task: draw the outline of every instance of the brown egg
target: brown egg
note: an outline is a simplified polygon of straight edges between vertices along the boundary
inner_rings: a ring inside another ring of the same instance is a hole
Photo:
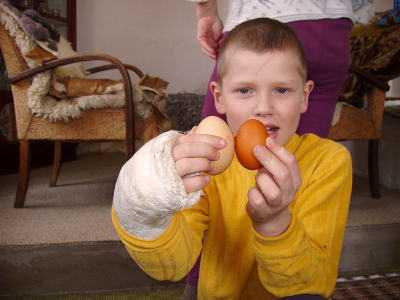
[[[259,121],[254,119],[250,119],[243,123],[239,129],[235,141],[235,147],[236,155],[238,159],[242,166],[250,170],[254,170],[259,169],[262,165],[253,154],[253,148],[257,145],[262,145],[266,147],[266,139],[269,137],[268,132],[263,123]]]
[[[227,145],[223,149],[219,150],[220,154],[220,158],[216,161],[212,161],[214,166],[212,171],[207,174],[212,175],[217,175],[223,172],[228,168],[232,161],[234,154],[234,138],[231,130],[224,120],[218,117],[210,116],[201,121],[197,128],[195,132],[197,134],[205,134],[218,136],[226,140]]]

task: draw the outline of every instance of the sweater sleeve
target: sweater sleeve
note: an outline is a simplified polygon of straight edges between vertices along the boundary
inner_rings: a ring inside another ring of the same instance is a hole
[[[177,174],[171,154],[171,150],[175,140],[181,133],[171,131],[161,135],[145,144],[121,169],[115,188],[112,212],[112,220],[117,233],[124,244],[128,252],[143,271],[158,280],[179,280],[187,274],[194,264],[202,248],[202,239],[208,223],[208,201],[202,190],[186,194],[181,178]]]
[[[205,197],[202,197],[199,203],[181,211],[174,213],[172,220],[168,227],[163,234],[153,239],[144,240],[136,237],[125,230],[120,224],[115,213],[114,208],[112,210],[112,220],[115,228],[121,240],[124,244],[128,252],[142,270],[152,277],[158,280],[167,280],[176,281],[182,279],[191,269],[195,263],[201,251],[204,232],[207,228],[209,218],[207,217],[208,202]]]
[[[352,170],[350,153],[343,147],[339,146],[313,161],[315,166],[307,177],[307,181],[303,183],[290,207],[292,215],[292,221],[287,231],[280,236],[273,238],[264,238],[253,229],[255,237],[254,242],[255,255],[259,265],[260,280],[268,291],[278,297],[302,294],[308,294],[321,295],[328,298],[332,293],[336,283],[340,254],[346,223],[351,192],[352,180]]]

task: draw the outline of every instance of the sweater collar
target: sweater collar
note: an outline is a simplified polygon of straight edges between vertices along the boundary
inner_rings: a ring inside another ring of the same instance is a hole
[[[301,141],[301,140],[298,134],[294,134],[291,138],[285,145],[284,147],[293,154],[295,153]]]

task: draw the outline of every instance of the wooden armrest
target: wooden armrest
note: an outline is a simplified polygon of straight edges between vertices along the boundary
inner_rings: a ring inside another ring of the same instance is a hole
[[[30,77],[41,72],[61,66],[70,64],[78,62],[91,61],[106,61],[110,63],[118,69],[122,77],[123,82],[124,86],[125,98],[126,123],[127,133],[127,138],[132,140],[132,136],[134,132],[134,126],[133,119],[134,121],[133,108],[133,98],[132,87],[129,74],[126,68],[119,60],[114,57],[108,55],[102,54],[82,54],[59,59],[47,62],[42,65],[35,68],[24,71],[16,75],[9,78],[10,83],[14,84],[22,80]]]
[[[122,75],[127,72],[125,67],[120,61],[113,57],[108,55],[102,54],[83,54],[81,55],[77,55],[59,59],[47,62],[42,65],[35,68],[24,71],[16,75],[9,78],[10,83],[13,84],[24,79],[47,70],[66,65],[78,62],[91,61],[99,60],[100,61],[107,61],[111,63],[113,67],[118,69]]]
[[[384,81],[376,76],[357,67],[353,65],[350,65],[349,67],[349,71],[361,77],[368,82],[373,85],[384,91],[389,91],[390,87],[386,81]]]
[[[86,70],[84,71],[90,73],[88,74],[93,74],[98,72],[116,69],[116,66],[112,65],[108,64],[110,65],[106,65],[95,67]],[[134,72],[138,75],[139,78],[142,78],[144,74],[143,73],[141,70],[134,66],[129,64],[124,64],[124,66],[125,68]]]

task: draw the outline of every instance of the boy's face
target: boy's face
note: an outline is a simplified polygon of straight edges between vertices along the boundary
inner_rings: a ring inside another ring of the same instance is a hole
[[[313,82],[309,81],[304,84],[303,78],[300,74],[300,64],[298,58],[292,51],[278,52],[257,53],[252,51],[239,49],[230,51],[227,57],[227,69],[222,81],[222,86],[214,82],[210,85],[214,95],[216,108],[219,113],[226,114],[228,123],[235,136],[240,126],[249,119],[256,119],[262,122],[267,128],[271,137],[275,138],[280,144],[285,145],[290,139],[297,129],[301,113],[307,110],[309,95],[313,87]]]

